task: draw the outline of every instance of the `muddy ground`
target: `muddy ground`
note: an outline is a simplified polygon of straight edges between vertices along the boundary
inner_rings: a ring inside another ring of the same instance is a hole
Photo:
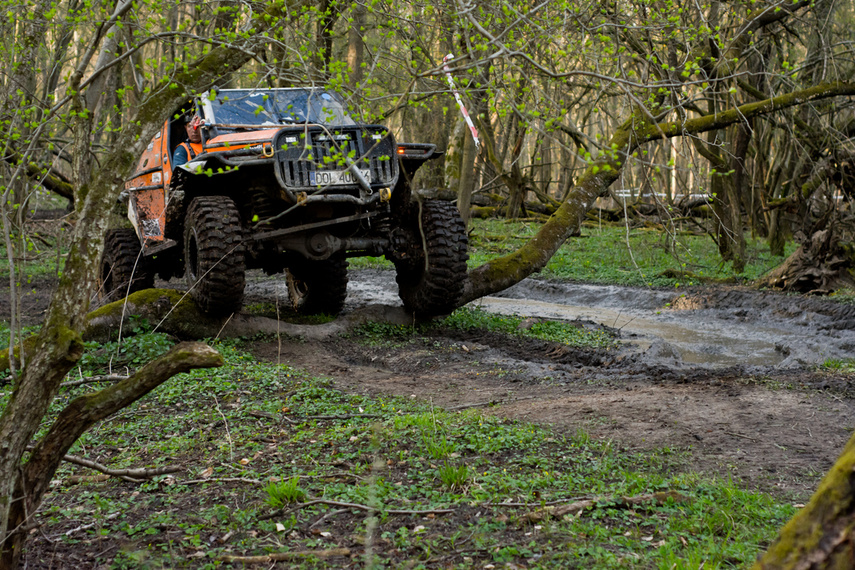
[[[529,279],[499,296],[476,303],[486,310],[536,317],[563,318],[585,327],[607,327],[615,330],[625,347],[617,351],[579,350],[553,343],[484,332],[437,331],[424,341],[369,347],[344,337],[313,343],[258,344],[254,349],[260,357],[286,362],[332,378],[341,390],[420,398],[445,408],[482,407],[489,413],[553,426],[556,430],[574,432],[581,427],[592,436],[632,450],[666,447],[685,453],[688,469],[738,478],[748,486],[805,498],[836,459],[855,427],[854,375],[821,371],[816,366],[828,359],[855,357],[855,307],[821,299],[734,288],[666,290],[575,284]],[[349,288],[348,310],[370,303],[396,304],[393,273],[364,270],[353,275]],[[287,294],[268,281],[251,284],[251,299],[266,299]]]
[[[357,338],[339,336],[321,341],[257,342],[252,350],[261,358],[287,363],[330,378],[343,391],[419,398],[448,409],[479,407],[488,413],[549,425],[559,431],[572,433],[581,428],[595,438],[609,440],[622,448],[640,450],[666,447],[682,453],[687,470],[731,476],[746,485],[801,500],[811,493],[822,474],[831,466],[855,428],[855,375],[821,370],[816,366],[824,361],[855,356],[855,307],[822,299],[733,288],[663,290],[575,284],[529,279],[503,294],[477,302],[484,310],[572,321],[582,327],[609,328],[617,333],[623,348],[609,351],[575,349],[558,344],[482,331],[475,333],[438,329],[426,336],[368,346]],[[393,273],[379,270],[352,271],[346,313],[371,304],[398,305]],[[288,301],[282,281],[256,275],[249,281],[247,304]],[[40,321],[53,283],[42,280],[24,298],[27,325]]]

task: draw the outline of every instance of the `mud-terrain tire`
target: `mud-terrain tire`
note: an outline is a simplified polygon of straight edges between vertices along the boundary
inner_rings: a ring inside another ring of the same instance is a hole
[[[419,316],[434,316],[447,314],[455,309],[463,291],[467,274],[468,240],[465,225],[455,205],[451,202],[435,200],[424,200],[410,222],[416,239],[421,241],[421,256],[415,259],[399,261],[396,265],[399,294],[406,309]]]
[[[238,210],[230,198],[223,196],[200,196],[191,201],[185,218],[184,239],[185,278],[192,297],[201,311],[212,316],[223,316],[237,311],[242,307],[245,284],[245,259],[242,239],[243,231]]]
[[[340,313],[344,305],[347,294],[348,272],[348,263],[343,255],[337,255],[326,260],[311,261],[307,260],[288,268],[286,272],[286,279],[291,305],[298,314],[306,315],[323,314],[336,315]]]
[[[135,232],[131,229],[112,229],[107,232],[105,239],[105,245],[100,264],[98,284],[98,298],[103,303],[112,302],[124,298],[128,294],[153,287],[154,279],[154,274],[150,267],[147,259],[141,255],[141,245]]]

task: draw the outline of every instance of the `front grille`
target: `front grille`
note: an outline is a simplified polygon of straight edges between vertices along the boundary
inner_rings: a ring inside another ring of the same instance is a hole
[[[281,179],[289,190],[314,190],[318,187],[313,185],[311,173],[322,171],[342,171],[347,169],[348,159],[356,163],[357,167],[370,173],[370,183],[373,188],[390,187],[396,183],[399,171],[394,138],[383,126],[371,126],[322,129],[317,127],[310,129],[282,129],[277,135],[275,143],[277,166],[280,170]],[[331,188],[337,191],[347,188],[358,188],[357,184],[340,184]]]

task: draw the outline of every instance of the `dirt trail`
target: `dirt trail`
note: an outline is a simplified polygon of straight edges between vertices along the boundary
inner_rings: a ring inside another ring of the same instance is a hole
[[[572,432],[583,427],[592,437],[609,439],[625,449],[669,448],[686,461],[689,470],[732,476],[765,490],[807,496],[834,461],[855,427],[855,402],[851,375],[815,372],[816,362],[855,355],[855,308],[817,299],[730,288],[666,291],[528,280],[496,297],[478,302],[485,310],[581,321],[587,326],[617,327],[628,346],[617,354],[578,350],[552,343],[481,333],[439,332],[425,340],[373,348],[344,337],[314,344],[285,343],[280,354],[275,344],[257,346],[257,354],[328,376],[343,390],[421,398],[450,409],[476,406],[504,416],[553,425],[558,430]],[[397,304],[393,273],[380,271],[355,271],[349,289],[348,308],[374,303]],[[254,295],[270,296],[278,288],[274,281],[253,284]]]
[[[827,359],[855,356],[855,308],[821,299],[729,288],[697,289],[674,291],[561,283],[529,279],[496,297],[477,302],[486,310],[572,320],[583,326],[617,328],[626,347],[617,353],[575,349],[553,343],[480,332],[438,331],[431,336],[372,348],[352,338],[283,343],[258,342],[253,349],[259,357],[284,362],[331,378],[342,390],[420,398],[446,408],[481,407],[490,413],[546,424],[571,433],[582,427],[593,437],[607,439],[626,449],[670,448],[688,470],[734,476],[752,486],[805,498],[837,457],[855,427],[855,375],[816,371],[815,364]],[[346,311],[376,303],[399,305],[392,271],[364,270],[352,272]],[[247,302],[273,301],[288,304],[284,280],[259,276],[250,279]],[[53,285],[48,281],[35,283],[24,299],[27,325],[40,321]]]

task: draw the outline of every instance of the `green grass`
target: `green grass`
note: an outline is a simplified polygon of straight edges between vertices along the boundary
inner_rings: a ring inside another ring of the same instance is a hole
[[[476,308],[465,307],[455,311],[452,315],[441,321],[436,325],[461,330],[483,329],[516,336],[533,338],[575,346],[601,348],[612,348],[616,346],[615,336],[604,330],[588,330],[564,321],[540,320],[529,324],[525,323],[526,319],[515,315],[509,316],[492,313]]]
[[[599,227],[588,223],[583,228],[583,237],[568,239],[540,274],[544,277],[629,285],[670,286],[692,285],[712,281],[749,281],[757,278],[780,263],[785,258],[770,256],[765,241],[748,237],[748,263],[743,273],[734,274],[729,263],[722,263],[715,244],[709,236],[684,234],[674,235],[655,229],[632,229],[610,226]],[[495,257],[513,252],[538,232],[542,225],[536,222],[474,219],[470,227],[470,267],[477,267]],[[36,240],[29,240],[27,262],[19,267],[19,282],[23,287],[34,278],[55,275],[62,257]],[[393,265],[382,257],[358,257],[349,259],[350,267],[392,269]],[[5,246],[0,245],[0,278],[8,276],[8,260],[5,255]],[[275,313],[275,307],[257,306],[255,312],[269,316]],[[791,242],[787,247],[787,256],[796,248]]]
[[[769,256],[767,244],[762,240],[748,238],[748,263],[743,273],[733,274],[730,264],[721,263],[716,246],[709,236],[684,234],[670,235],[654,229],[633,229],[629,231],[620,227],[592,227],[587,223],[582,230],[582,237],[570,238],[558,251],[541,273],[543,277],[569,279],[590,282],[630,285],[671,286],[693,285],[710,281],[749,281],[755,279],[782,262],[784,258]],[[499,255],[510,253],[517,249],[540,229],[540,224],[529,222],[494,220],[475,220],[470,235],[470,266],[478,266]],[[794,250],[795,244],[789,244],[786,255]]]
[[[824,361],[820,368],[825,370],[846,373],[855,373],[855,358],[845,358],[841,359],[828,359]]]
[[[587,282],[629,285],[678,287],[713,282],[748,282],[758,278],[781,263],[786,257],[770,256],[766,241],[747,236],[747,264],[743,273],[734,273],[730,263],[722,263],[716,245],[710,236],[684,233],[672,234],[649,228],[630,229],[586,223],[583,227],[581,237],[569,238],[540,273],[542,277],[574,280]],[[470,226],[470,269],[479,266],[498,256],[505,255],[517,250],[540,230],[541,224],[536,222],[474,219]],[[382,258],[364,257],[350,260],[351,267],[393,269],[391,263]],[[784,255],[790,255],[797,245],[789,242]]]
[[[224,368],[181,374],[85,435],[70,452],[109,463],[112,468],[179,465],[183,471],[136,485],[116,479],[73,485],[59,483],[36,518],[46,536],[106,567],[216,567],[219,556],[350,547],[357,553],[370,540],[376,557],[372,562],[356,558],[358,567],[448,566],[465,568],[510,562],[530,568],[698,568],[725,568],[750,564],[796,509],[765,494],[739,489],[733,482],[684,471],[684,456],[667,449],[641,453],[629,452],[581,431],[566,436],[541,427],[469,411],[449,413],[409,399],[344,394],[292,367],[261,362],[243,350],[239,341],[214,342],[227,361]],[[596,498],[595,505],[578,515],[527,523],[524,516],[551,501],[571,502],[581,498]],[[679,492],[686,501],[619,509],[613,499],[664,490]],[[164,348],[165,340],[145,332],[141,341],[126,347],[125,359],[148,358],[154,347]],[[316,499],[371,506],[376,512],[306,503]],[[352,561],[310,559],[293,567],[339,567]],[[89,362],[92,374],[105,372],[112,347]],[[64,389],[55,407],[90,388],[78,386]],[[85,469],[64,464],[55,478],[60,482]],[[449,514],[423,515],[393,514],[395,510],[423,511],[449,508]],[[9,388],[0,388],[0,411],[9,397]],[[91,524],[67,536],[64,531]]]
[[[464,331],[480,329],[518,337],[533,338],[574,346],[607,349],[617,347],[617,341],[612,334],[604,330],[589,330],[568,322],[548,320],[539,320],[533,321],[514,315],[509,316],[491,313],[478,308],[464,307],[454,311],[450,316],[440,320],[413,326],[371,322],[365,323],[357,327],[350,334],[370,346],[391,348],[404,346],[417,342],[418,335],[428,335],[433,331],[445,328]]]

